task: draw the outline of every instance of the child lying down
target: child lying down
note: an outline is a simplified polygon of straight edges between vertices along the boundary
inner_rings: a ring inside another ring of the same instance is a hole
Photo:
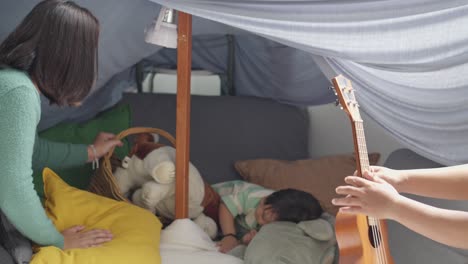
[[[266,189],[261,186],[237,180],[212,185],[221,198],[221,202],[219,208],[219,224],[222,234],[218,245],[221,252],[226,253],[241,244],[247,245],[254,237],[261,226],[276,221],[285,221],[297,223],[304,221],[317,219],[322,215],[323,211],[317,199],[309,193],[293,189],[287,189],[276,191]]]
[[[332,217],[324,214],[321,218],[302,222],[298,224],[292,222],[276,221],[263,226],[248,246],[239,245],[227,254],[221,253],[211,239],[196,223],[189,219],[178,219],[173,222],[161,232],[160,247],[161,258],[163,264],[184,264],[189,263],[212,264],[282,264],[286,263],[295,264],[332,264],[335,259],[336,247],[332,223]]]

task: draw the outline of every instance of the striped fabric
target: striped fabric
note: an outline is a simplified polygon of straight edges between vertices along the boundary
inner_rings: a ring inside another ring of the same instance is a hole
[[[212,186],[216,192],[220,195],[223,202],[236,220],[237,224],[247,230],[255,229],[258,227],[255,217],[255,210],[262,198],[270,195],[273,191],[257,185],[238,180],[234,181],[230,181],[216,184]]]

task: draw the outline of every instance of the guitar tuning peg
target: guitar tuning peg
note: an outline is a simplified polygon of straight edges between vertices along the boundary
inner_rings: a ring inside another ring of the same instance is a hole
[[[340,104],[339,100],[337,98],[335,101],[335,106],[339,106]]]
[[[334,90],[334,95],[337,96],[339,94],[335,91]]]
[[[330,90],[333,90],[333,86],[328,86],[329,91]]]

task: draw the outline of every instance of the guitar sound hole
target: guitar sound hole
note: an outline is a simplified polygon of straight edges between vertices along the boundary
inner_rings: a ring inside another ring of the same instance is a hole
[[[381,243],[382,237],[381,239],[381,234],[379,228],[370,225],[368,231],[369,240],[372,246],[375,248],[379,247]]]

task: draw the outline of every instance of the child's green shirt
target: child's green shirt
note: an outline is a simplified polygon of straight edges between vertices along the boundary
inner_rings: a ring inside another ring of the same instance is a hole
[[[258,228],[258,224],[255,217],[255,211],[261,200],[263,198],[274,192],[261,186],[243,181],[237,180],[235,181],[231,181],[220,183],[213,185],[214,190],[220,195],[223,202],[236,220],[237,224],[243,228],[249,230]]]

